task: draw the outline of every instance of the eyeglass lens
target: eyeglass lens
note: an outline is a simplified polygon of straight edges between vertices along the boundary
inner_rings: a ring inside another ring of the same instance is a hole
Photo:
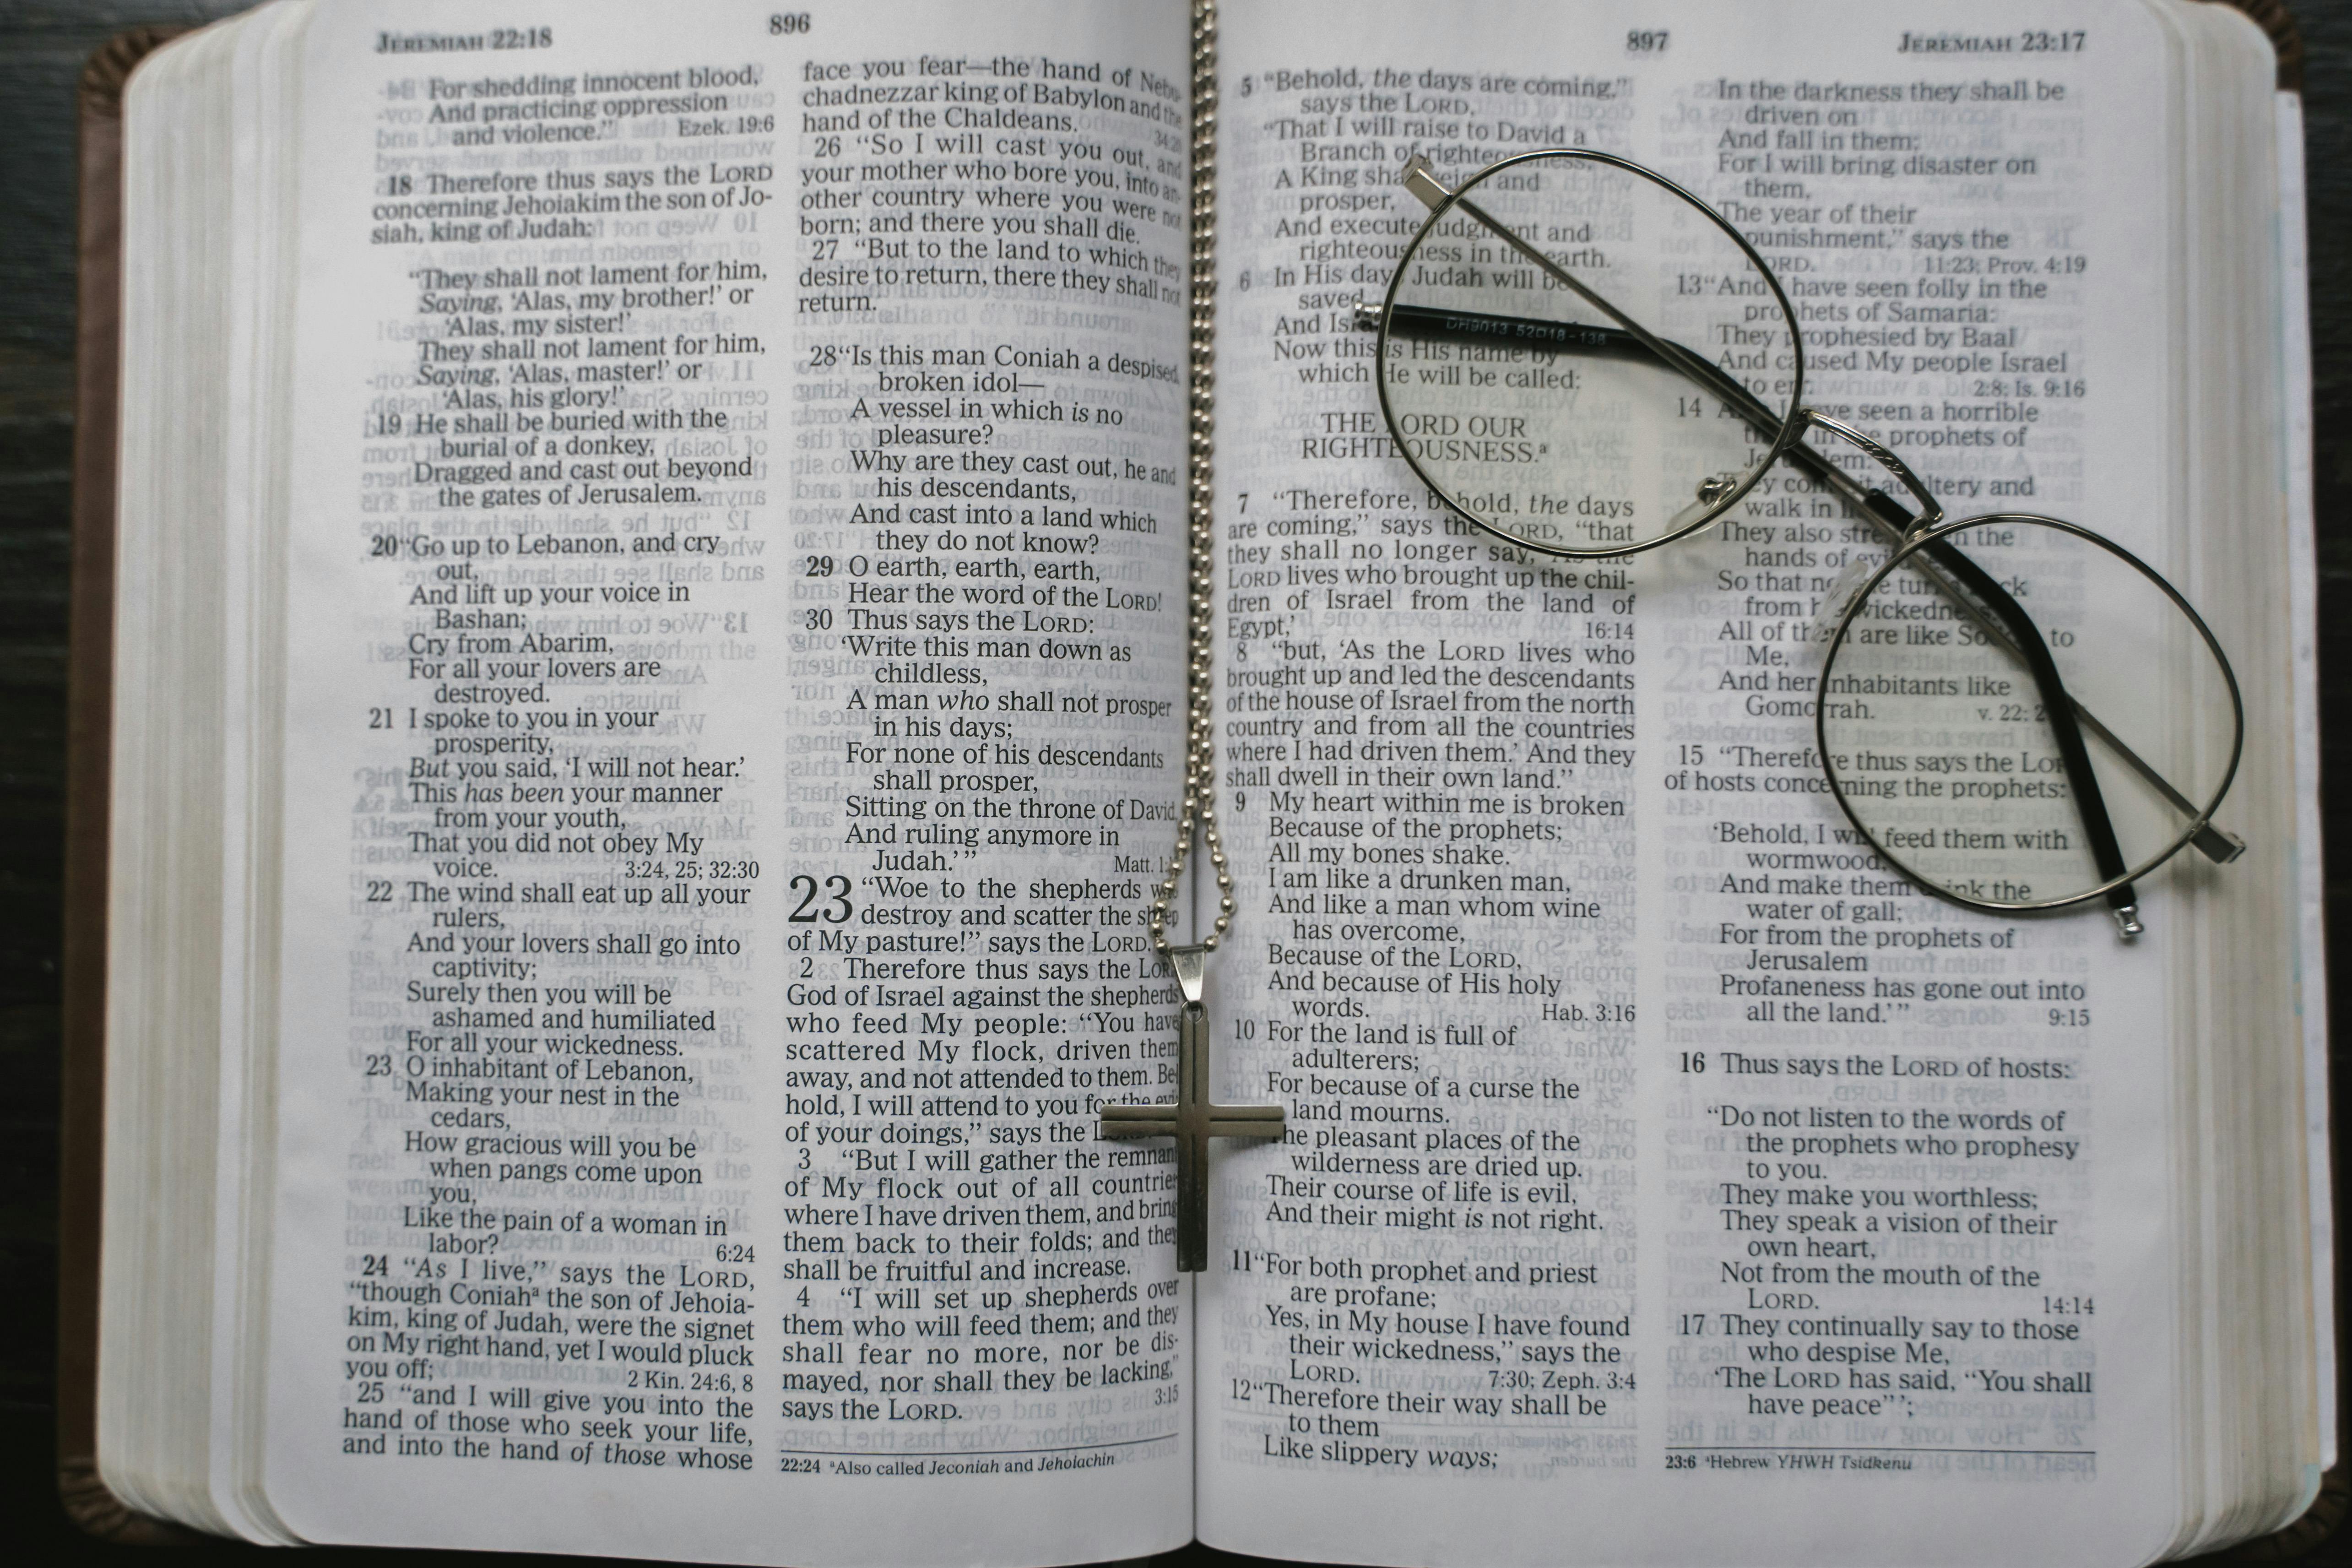
[[[1827,769],[1849,814],[1889,861],[1926,885],[1975,903],[2031,907],[2077,899],[2116,879],[2116,868],[2101,866],[2048,709],[2020,654],[1938,571],[1932,552],[1908,552],[1861,595],[1828,651],[1821,684],[1819,731]],[[2153,577],[2110,545],[2027,518],[2000,516],[1942,536],[2009,593],[2049,649],[2070,699],[2201,810],[2226,784],[2237,737],[2223,666],[2192,620]],[[2179,848],[2193,818],[2095,731],[2085,746],[2091,773],[2126,868],[2135,876]]]
[[[1421,476],[1458,509],[1503,536],[1540,548],[1611,553],[1643,549],[1702,525],[1769,461],[1770,443],[1797,393],[1793,330],[1766,274],[1710,216],[1677,193],[1626,168],[1577,157],[1538,157],[1505,164],[1476,177],[1402,260],[1383,341],[1380,389],[1393,430]],[[1755,404],[1737,415],[1691,374],[1714,369],[1737,377],[1772,421],[1761,431]]]

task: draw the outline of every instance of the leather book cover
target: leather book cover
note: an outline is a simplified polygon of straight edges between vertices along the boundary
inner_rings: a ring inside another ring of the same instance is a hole
[[[92,54],[79,82],[77,369],[65,873],[57,1434],[57,1474],[61,1501],[72,1521],[94,1536],[122,1544],[171,1544],[200,1539],[176,1526],[133,1512],[104,1485],[96,1464],[96,1408],[105,1058],[106,942],[121,308],[122,114],[127,81],[143,58],[187,28],[163,24],[125,30]],[[2287,1530],[2229,1549],[2227,1561],[2277,1562],[2298,1558],[2329,1538],[2352,1510],[2352,1479],[2340,1458],[2311,1509]],[[2301,92],[2305,54],[2299,31],[2284,0],[2218,0],[2244,11],[2270,36],[2278,53],[2278,87]],[[2339,1454],[2352,1454],[2352,1401],[2339,1400]],[[2336,1331],[2339,1373],[2347,1369],[2340,1293]]]

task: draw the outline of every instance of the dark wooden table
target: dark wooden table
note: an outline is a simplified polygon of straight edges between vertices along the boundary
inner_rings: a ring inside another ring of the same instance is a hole
[[[136,23],[197,22],[243,7],[243,0],[0,0],[0,1548],[23,1563],[154,1563],[152,1549],[106,1546],[76,1533],[57,1506],[51,1479],[58,1079],[60,870],[74,320],[74,87],[89,53],[113,33]],[[2292,0],[2305,41],[2313,330],[2315,348],[2316,475],[2330,981],[2334,1017],[2352,1022],[2352,0]],[[447,1562],[424,1553],[331,1551],[304,1554],[303,1565]],[[2332,1055],[2337,1125],[2351,1127],[2352,1072],[2340,1030]],[[223,1542],[167,1554],[167,1564],[248,1555],[248,1549]],[[2305,1562],[2352,1564],[2352,1530],[2342,1530]],[[578,1563],[578,1558],[471,1557],[467,1563]],[[1178,1556],[1202,1563],[1225,1555],[1197,1550]]]

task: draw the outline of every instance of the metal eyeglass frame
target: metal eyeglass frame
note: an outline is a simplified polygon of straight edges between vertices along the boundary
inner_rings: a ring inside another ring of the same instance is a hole
[[[1822,704],[1815,702],[1816,740],[1833,797],[1881,858],[1933,895],[1984,913],[2049,913],[2103,899],[2126,942],[2142,933],[2133,883],[2190,844],[2217,865],[2238,858],[2246,845],[2211,820],[2235,778],[2244,742],[2244,709],[2233,670],[2210,627],[2169,582],[2120,545],[2080,525],[2037,514],[2003,511],[1949,521],[1926,483],[1887,447],[1849,424],[1805,405],[1803,337],[1799,320],[1774,272],[1741,232],[1695,194],[1642,163],[1596,150],[1559,148],[1517,153],[1479,169],[1457,188],[1445,187],[1424,155],[1416,154],[1402,171],[1402,182],[1431,212],[1406,247],[1379,308],[1358,302],[1356,323],[1379,331],[1376,364],[1388,363],[1391,338],[1435,339],[1555,352],[1644,355],[1674,370],[1727,406],[1768,442],[1765,456],[1743,475],[1709,477],[1663,534],[1633,544],[1584,550],[1517,534],[1465,508],[1424,466],[1402,433],[1384,374],[1373,377],[1384,419],[1408,465],[1451,511],[1512,546],[1560,559],[1608,559],[1650,551],[1690,536],[1717,521],[1780,460],[1787,460],[1871,522],[1896,548],[1849,598],[1824,648],[1824,670],[1842,648],[1857,610],[1889,574],[1906,563],[1934,583],[1990,642],[2024,668],[2037,688],[2101,880],[2095,887],[2047,900],[1997,901],[1967,897],[1913,869],[1885,847],[1850,802],[1832,768]],[[2004,521],[2052,526],[2105,549],[2156,584],[2195,628],[2222,673],[2233,716],[2233,742],[2219,784],[2201,810],[2066,690],[2042,635],[2013,595],[1948,541],[1953,533]],[[1706,216],[1763,278],[1789,326],[1793,363],[1788,412],[1779,416],[1738,381],[1691,350],[1651,332],[1467,196],[1475,186],[1504,169],[1532,160],[1588,162],[1645,180]],[[1604,327],[1396,304],[1408,259],[1443,219],[1459,211],[1615,324]],[[2135,867],[2125,862],[2083,737],[2086,730],[2189,821],[2169,845]],[[1837,436],[1883,467],[1918,506],[1916,514],[1885,491],[1855,479],[1803,439],[1814,428]]]

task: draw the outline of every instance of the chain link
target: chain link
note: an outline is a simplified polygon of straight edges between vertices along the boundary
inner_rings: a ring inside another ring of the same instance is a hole
[[[1192,148],[1192,258],[1188,622],[1188,727],[1185,778],[1175,845],[1149,914],[1154,947],[1164,955],[1169,950],[1168,914],[1190,859],[1196,832],[1205,842],[1218,888],[1219,908],[1204,945],[1213,952],[1230,926],[1234,907],[1230,869],[1216,822],[1212,660],[1213,632],[1213,415],[1215,251],[1213,197],[1215,188],[1217,16],[1215,0],[1194,0],[1192,41],[1194,115]]]

